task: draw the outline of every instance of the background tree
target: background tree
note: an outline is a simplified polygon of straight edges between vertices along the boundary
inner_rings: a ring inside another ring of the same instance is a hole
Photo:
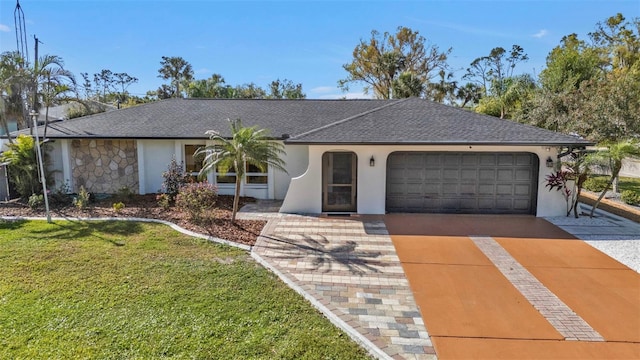
[[[640,64],[638,52],[640,48],[640,21],[636,19],[629,23],[620,13],[595,26],[597,31],[589,34],[591,44],[581,40],[574,34],[565,36],[558,47],[554,48],[547,58],[547,67],[540,73],[540,87],[530,99],[525,99],[522,107],[513,117],[518,121],[565,133],[575,133],[596,142],[615,142],[626,138],[640,136]]]
[[[172,97],[181,97],[182,95],[180,88],[180,84],[186,84],[185,88],[187,87],[189,82],[193,79],[193,70],[191,64],[182,58],[180,57],[170,57],[162,56],[161,67],[158,71],[159,73],[158,77],[166,80],[170,80],[170,84],[174,89],[172,92]]]
[[[307,97],[303,92],[301,83],[295,84],[294,85],[293,81],[286,79],[282,80],[278,79],[273,81],[269,85],[269,92],[266,97],[272,99],[303,99]]]
[[[393,97],[396,98],[419,97],[424,93],[425,89],[425,84],[417,76],[410,72],[402,72],[398,77],[393,83],[392,88]]]
[[[187,95],[191,98],[231,98],[233,92],[231,87],[227,85],[224,78],[219,74],[214,74],[208,79],[192,80],[187,89]]]
[[[9,131],[8,124],[9,120],[15,120],[18,129],[29,127],[30,119],[28,115],[28,109],[26,106],[28,99],[25,92],[33,85],[32,74],[27,66],[26,62],[19,53],[14,51],[0,54],[0,106],[2,109],[2,116],[0,119],[2,122],[2,126],[5,131]]]
[[[385,33],[381,35],[378,31],[373,30],[368,41],[361,40],[353,52],[353,60],[349,63],[342,66],[348,73],[346,78],[339,81],[339,86],[347,92],[350,83],[362,83],[366,84],[364,88],[365,94],[372,90],[375,97],[381,99],[388,99],[394,96],[392,91],[394,84],[403,73],[410,73],[421,83],[424,89],[435,74],[436,70],[447,69],[447,58],[452,49],[441,52],[437,46],[428,44],[426,39],[417,32],[405,27],[398,27],[395,34]],[[415,90],[417,86],[410,86]]]
[[[456,87],[455,92],[455,98],[454,105],[464,108],[476,105],[482,97],[483,89],[477,84],[471,83],[469,82],[460,87]]]
[[[513,99],[514,92],[521,92],[524,84],[523,79],[514,79],[513,75],[516,66],[520,63],[528,60],[528,55],[524,53],[524,49],[518,45],[513,45],[510,52],[501,47],[493,48],[488,55],[475,59],[471,64],[463,78],[471,81],[480,86],[484,94],[483,98],[479,102],[479,106],[475,111],[504,118],[509,117],[509,113],[513,112],[512,106],[518,102]],[[511,86],[520,86],[520,89],[510,89]]]
[[[46,137],[49,121],[49,111],[50,107],[63,103],[67,103],[78,99],[76,92],[76,81],[74,76],[71,72],[64,69],[62,59],[56,56],[46,56],[37,63],[42,64],[42,68],[38,70],[39,74],[38,79],[39,89],[39,93],[42,105],[45,109],[45,116],[44,139]]]
[[[121,103],[126,103],[128,99],[128,93],[126,89],[131,85],[138,82],[138,78],[132,76],[124,72],[119,73],[113,73],[114,79],[114,83],[117,87],[118,91],[117,96],[118,94],[118,101]]]
[[[234,88],[232,94],[231,98],[244,99],[261,99],[266,98],[267,94],[265,90],[259,86],[254,83],[249,83],[247,84],[239,85]]]
[[[281,157],[285,153],[283,144],[272,140],[266,130],[253,127],[243,127],[240,119],[230,122],[231,138],[226,138],[216,131],[210,130],[205,133],[216,143],[199,149],[194,155],[204,157],[204,162],[200,177],[215,170],[223,176],[228,172],[235,172],[236,176],[235,192],[231,223],[235,223],[239,203],[241,182],[245,177],[247,164],[258,167],[261,171],[266,172],[269,166],[286,173],[285,164]]]
[[[596,160],[600,160],[604,165],[609,167],[611,174],[605,188],[601,193],[590,211],[590,217],[593,217],[595,210],[598,206],[608,190],[609,190],[614,182],[618,177],[622,167],[622,161],[626,158],[640,158],[640,144],[636,138],[631,140],[624,140],[613,143],[605,144],[605,148],[592,155]]]
[[[114,76],[112,71],[107,69],[102,69],[99,73],[95,73],[93,76],[96,92],[98,96],[98,101],[103,102],[107,102],[107,94],[114,92],[115,89],[114,84]]]

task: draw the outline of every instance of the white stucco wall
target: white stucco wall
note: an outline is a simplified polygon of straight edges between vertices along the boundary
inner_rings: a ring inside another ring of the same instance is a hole
[[[161,188],[163,180],[162,174],[167,168],[175,152],[175,141],[171,140],[138,140],[137,144],[139,165],[138,165],[140,189],[140,193],[145,194],[157,193]],[[177,158],[179,162],[182,160]]]
[[[138,140],[137,144],[139,165],[140,193],[155,193],[160,190],[163,182],[162,174],[166,169],[173,155],[180,162],[184,161],[184,145],[210,145],[211,141],[199,140]],[[289,174],[272,169],[268,170],[268,184],[241,184],[241,195],[263,199],[283,199],[286,194],[292,173],[297,176],[305,172],[308,159],[308,146],[296,145],[285,147],[286,154],[283,158],[287,165]],[[222,195],[233,195],[235,187],[233,184],[218,184],[218,192]],[[208,177],[209,183],[215,183],[215,177],[212,173]]]
[[[322,209],[321,195],[322,189],[322,156],[325,152],[334,151],[351,151],[357,155],[357,212],[361,214],[385,214],[386,180],[386,161],[389,154],[396,151],[439,151],[466,152],[528,152],[538,155],[539,161],[538,193],[537,204],[537,216],[564,216],[566,204],[562,196],[557,192],[549,192],[544,183],[545,177],[554,170],[546,167],[546,159],[550,157],[555,160],[558,149],[539,146],[505,146],[501,147],[489,146],[396,146],[347,145],[343,146],[327,145],[310,145],[308,151],[308,170],[303,174],[292,179],[280,212],[301,213],[320,213]],[[373,155],[375,162],[375,166],[371,167],[368,162]]]
[[[49,141],[47,145],[49,161],[49,170],[52,171],[53,177],[53,183],[49,185],[49,190],[55,191],[61,187],[65,182],[69,178],[65,178],[63,159],[62,142],[60,141]]]

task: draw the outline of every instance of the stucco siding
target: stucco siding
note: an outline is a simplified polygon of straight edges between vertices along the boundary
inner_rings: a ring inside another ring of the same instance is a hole
[[[138,143],[142,145],[143,153],[142,160],[143,158],[144,165],[141,171],[143,173],[144,181],[144,187],[143,191],[147,194],[156,193],[161,190],[163,180],[162,173],[167,170],[167,168],[175,152],[174,140],[138,140]],[[182,162],[179,158],[177,162]]]
[[[281,209],[282,212],[299,213],[320,213],[322,209],[321,195],[322,189],[322,156],[325,152],[336,151],[351,151],[357,155],[357,212],[361,214],[385,214],[387,156],[393,152],[398,151],[427,151],[476,152],[528,152],[537,155],[539,159],[537,206],[536,216],[552,216],[565,215],[565,201],[559,192],[550,192],[545,188],[544,179],[554,169],[546,167],[546,159],[550,157],[555,160],[557,149],[539,146],[390,146],[350,145],[335,146],[327,145],[310,145],[309,150],[309,165],[307,171],[300,176],[292,178],[290,186]],[[375,166],[369,166],[372,155],[375,162]]]

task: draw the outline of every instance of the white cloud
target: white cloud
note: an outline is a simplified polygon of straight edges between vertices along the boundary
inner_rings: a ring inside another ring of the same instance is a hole
[[[318,99],[372,99],[373,97],[369,94],[365,94],[362,92],[351,92],[349,93],[339,93],[329,94],[323,95],[318,97]]]
[[[532,36],[536,38],[541,38],[549,34],[549,32],[545,29],[543,29],[533,35]]]
[[[321,87],[316,87],[309,90],[310,93],[323,94],[330,93],[336,90],[336,87],[326,86],[319,86]]]
[[[2,24],[0,24],[0,31],[3,32],[10,32],[11,30],[9,26]]]

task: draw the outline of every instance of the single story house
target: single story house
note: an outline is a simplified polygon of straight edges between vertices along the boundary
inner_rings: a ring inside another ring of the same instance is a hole
[[[539,216],[564,215],[566,203],[560,193],[545,188],[545,177],[555,169],[558,153],[592,144],[582,139],[417,98],[391,100],[273,100],[171,99],[50,124],[47,135],[51,145],[50,154],[58,186],[67,180],[75,191],[82,185],[90,192],[112,193],[125,186],[141,194],[155,193],[161,190],[162,176],[173,156],[184,164],[187,172],[195,174],[202,165],[193,155],[195,150],[211,143],[205,132],[213,129],[225,136],[230,136],[229,119],[241,119],[244,125],[268,129],[274,140],[284,143],[287,173],[270,169],[265,173],[251,167],[240,191],[243,195],[266,199],[283,199],[281,212],[302,213],[342,212],[365,214],[383,214],[389,212],[480,213],[529,214]],[[207,180],[217,185],[221,194],[233,194],[235,178],[233,172],[223,176],[212,172]]]

